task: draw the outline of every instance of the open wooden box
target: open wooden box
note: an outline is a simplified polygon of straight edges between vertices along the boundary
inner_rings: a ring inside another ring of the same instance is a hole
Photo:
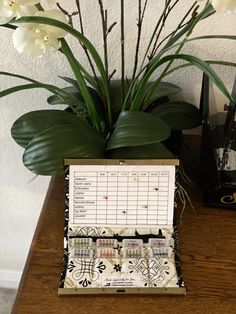
[[[178,160],[115,160],[67,159],[65,163],[65,180],[66,192],[64,254],[64,261],[60,287],[58,291],[59,295],[72,294],[110,294],[114,293],[185,294],[185,290],[179,264],[179,254],[176,228],[173,224],[175,181],[175,168],[178,164]]]

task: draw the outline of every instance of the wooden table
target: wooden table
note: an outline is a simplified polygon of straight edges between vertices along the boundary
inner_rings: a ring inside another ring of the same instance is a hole
[[[63,250],[64,204],[64,189],[62,177],[54,177],[51,181],[32,244],[22,278],[12,313],[32,314],[37,313],[43,314],[58,313],[79,313],[83,314],[116,313],[135,313],[140,314],[145,313],[181,313],[202,314],[206,312],[210,314],[222,313],[223,314],[236,313],[236,211],[208,208],[201,206],[200,193],[195,190],[192,194],[192,199],[197,212],[195,216],[189,208],[185,210],[179,231],[181,254],[181,262],[183,275],[187,291],[187,296],[108,295],[88,296],[68,296],[58,297],[57,292],[60,278]]]

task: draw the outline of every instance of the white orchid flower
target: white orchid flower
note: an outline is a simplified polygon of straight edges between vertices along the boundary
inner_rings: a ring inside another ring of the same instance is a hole
[[[52,47],[58,50],[61,46],[61,42],[57,39],[64,37],[67,33],[65,31],[53,26],[42,24],[38,24],[30,23],[28,24],[24,24],[18,27],[13,34],[13,42],[14,46],[18,52],[23,53],[34,56],[40,56],[44,54],[49,47]],[[67,23],[66,17],[61,11],[57,10],[52,10],[48,11],[39,11],[33,15],[38,16],[50,18],[66,23]]]
[[[223,12],[232,13],[236,12],[236,0],[212,0],[211,2],[215,10],[219,12]],[[204,0],[200,0],[198,1],[202,1]]]
[[[0,25],[8,23],[10,21],[14,18],[20,18],[21,16],[32,15],[37,11],[37,9],[34,5],[40,2],[40,0],[0,0]]]

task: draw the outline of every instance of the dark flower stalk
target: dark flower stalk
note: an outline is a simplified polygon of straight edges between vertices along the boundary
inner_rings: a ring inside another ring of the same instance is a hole
[[[140,70],[142,70],[145,62],[148,55],[149,50],[152,44],[159,27],[161,24],[162,20],[164,17],[166,13],[167,8],[171,2],[173,0],[167,0],[165,6],[165,7],[163,11],[156,24],[151,37],[145,52],[140,68]]]
[[[104,47],[104,61],[107,78],[108,81],[108,70],[109,72],[108,65],[108,56],[107,39],[108,30],[107,19],[107,11],[103,6],[103,2],[102,0],[98,0],[98,1],[100,7],[100,11],[102,22],[103,39]]]
[[[97,77],[95,69],[90,56],[87,49],[83,44],[82,47],[86,55],[90,66],[93,73],[95,79],[97,83],[98,88],[100,89],[99,81]],[[75,0],[76,2],[77,9],[78,11],[80,27],[81,33],[84,35],[83,21],[82,16],[80,4],[80,0]]]
[[[124,88],[125,80],[125,57],[124,46],[125,42],[124,29],[124,0],[121,0],[121,19],[120,23],[121,29],[121,99],[122,103],[124,102],[125,94]]]
[[[154,56],[157,53],[158,49],[162,44],[165,41],[169,38],[171,38],[181,29],[187,25],[194,19],[197,14],[197,10],[199,7],[199,5],[196,6],[197,2],[196,0],[193,5],[191,7],[187,12],[174,31],[167,35],[164,39],[160,41],[156,48],[154,52]],[[184,22],[191,12],[192,12],[190,19],[186,22],[184,24]]]
[[[139,51],[141,36],[143,21],[146,8],[148,0],[145,1],[143,9],[143,11],[141,7],[142,1],[143,0],[139,0],[138,15],[138,24],[137,22],[138,29],[138,33],[136,47],[135,57],[133,73],[132,78],[133,80],[135,77],[135,76],[137,69],[138,61]]]
[[[180,0],[176,0],[172,5],[167,7],[167,10],[165,10],[165,13],[161,23],[159,31],[156,34],[156,38],[151,52],[149,56],[149,60],[150,60],[154,57],[156,50],[157,44],[158,46],[158,41],[165,25],[165,23],[169,15],[174,8],[177,4],[179,1]]]

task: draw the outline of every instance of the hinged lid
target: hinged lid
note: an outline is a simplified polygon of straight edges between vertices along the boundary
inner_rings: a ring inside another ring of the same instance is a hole
[[[97,159],[93,160],[89,159],[67,159],[64,164],[69,166],[69,225],[81,225],[85,226],[90,225],[94,226],[98,225],[109,226],[122,226],[133,227],[137,226],[142,227],[161,225],[168,226],[173,226],[174,197],[175,183],[175,166],[178,165],[178,160],[125,160]]]

